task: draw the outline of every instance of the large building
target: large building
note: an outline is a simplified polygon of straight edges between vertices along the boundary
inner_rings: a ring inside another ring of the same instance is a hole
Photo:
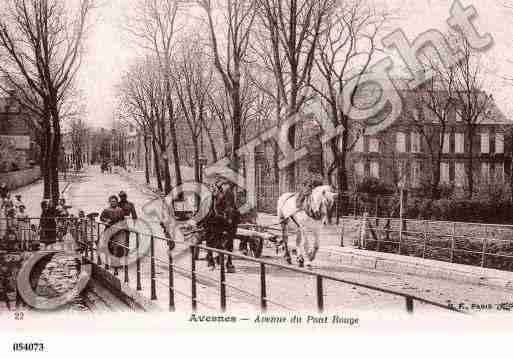
[[[475,187],[492,183],[502,183],[510,176],[511,150],[505,143],[506,134],[513,127],[513,122],[505,117],[492,98],[487,103],[486,109],[475,123],[471,152],[469,139],[466,133],[467,127],[452,107],[447,110],[446,127],[444,133],[435,115],[428,110],[423,112],[430,118],[419,127],[418,111],[412,108],[420,103],[414,99],[418,94],[414,91],[404,90],[400,92],[403,103],[403,110],[400,116],[393,124],[374,136],[361,136],[357,139],[353,149],[349,156],[347,167],[351,183],[354,184],[366,177],[375,177],[391,185],[396,185],[400,183],[406,187],[414,189],[430,181],[433,170],[433,162],[430,155],[438,153],[435,149],[440,147],[439,143],[443,143],[440,165],[440,183],[462,190],[468,185],[466,171],[471,153]]]

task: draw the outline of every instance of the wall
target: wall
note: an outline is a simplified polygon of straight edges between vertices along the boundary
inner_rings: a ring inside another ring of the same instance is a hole
[[[41,178],[41,172],[40,167],[36,166],[30,169],[12,172],[0,173],[0,182],[5,182],[10,190],[14,190],[15,189],[32,183]]]

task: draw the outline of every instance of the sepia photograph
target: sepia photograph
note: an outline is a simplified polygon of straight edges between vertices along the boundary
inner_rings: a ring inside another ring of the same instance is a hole
[[[403,331],[509,332],[513,318],[513,42],[513,2],[501,0],[0,0],[0,337],[6,335],[5,350],[10,354],[55,351],[43,334],[69,335],[91,330],[91,343],[108,333],[192,333],[196,330],[221,335],[234,331],[252,333],[324,330],[334,334]],[[36,339],[7,339],[10,333],[44,333]],[[84,348],[83,353],[101,350],[100,344]]]

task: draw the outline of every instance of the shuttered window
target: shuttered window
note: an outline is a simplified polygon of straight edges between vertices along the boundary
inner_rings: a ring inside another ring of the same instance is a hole
[[[405,133],[401,132],[397,132],[396,137],[396,151],[400,153],[402,153],[406,152],[406,138]]]

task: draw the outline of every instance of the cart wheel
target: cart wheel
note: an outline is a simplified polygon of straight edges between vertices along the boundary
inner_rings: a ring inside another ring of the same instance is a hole
[[[262,254],[263,248],[263,239],[261,238],[254,238],[250,243],[250,248],[252,253],[255,258],[260,258]]]

